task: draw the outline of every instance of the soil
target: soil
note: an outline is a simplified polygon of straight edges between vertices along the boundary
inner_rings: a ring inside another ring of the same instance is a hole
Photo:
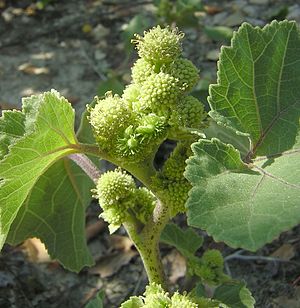
[[[135,58],[135,54],[126,52],[126,42],[124,38],[124,30],[133,17],[143,12],[149,21],[149,26],[157,24],[153,1],[92,0],[40,1],[46,4],[43,9],[38,9],[35,1],[23,0],[18,1],[0,0],[0,109],[20,108],[22,97],[42,92],[54,88],[68,98],[75,108],[78,120],[87,103],[91,102],[94,96],[106,86],[105,82],[116,79],[123,84],[129,81],[130,66]],[[87,221],[89,226],[97,224],[95,236],[89,237],[89,246],[96,261],[102,262],[102,267],[92,270],[84,269],[78,274],[67,271],[56,262],[41,263],[28,258],[23,248],[6,246],[0,256],[0,307],[83,307],[101,288],[105,292],[104,307],[114,308],[131,295],[143,293],[147,280],[140,258],[132,248],[128,250],[114,246],[110,238],[105,224],[97,223],[100,211],[97,205],[91,204],[87,212]],[[277,307],[288,308],[300,308],[300,226],[284,233],[276,240],[254,253],[244,251],[239,254],[234,250],[220,243],[216,244],[203,232],[205,239],[205,247],[219,247],[226,258],[226,270],[233,278],[244,279],[256,300],[256,307],[265,308]],[[198,23],[192,27],[182,27],[186,35],[184,52],[201,70],[202,81],[196,92],[205,101],[207,94],[207,84],[215,82],[217,53],[221,45],[229,43],[225,39],[215,40],[205,34],[204,25],[226,26],[234,30],[245,20],[260,27],[274,18],[285,18],[296,19],[300,24],[300,6],[297,1],[273,0],[237,0],[235,1],[202,1],[207,6],[205,11],[197,12]],[[175,253],[169,247],[163,246],[161,250],[167,264],[173,258],[167,257]],[[126,243],[124,230],[120,229],[117,233],[122,244]],[[176,285],[181,288],[185,280],[177,273]],[[279,249],[279,261],[271,255]],[[174,276],[174,269],[169,263],[169,275]],[[181,217],[177,221],[183,225]],[[113,257],[114,263],[110,262]]]

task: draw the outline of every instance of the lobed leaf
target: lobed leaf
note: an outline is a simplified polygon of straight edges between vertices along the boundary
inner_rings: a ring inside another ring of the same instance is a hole
[[[8,149],[11,144],[24,135],[25,131],[24,127],[25,115],[25,114],[19,111],[13,110],[15,111],[3,111],[3,115],[0,119],[0,159],[3,159],[5,155],[7,155],[9,150]]]
[[[189,224],[204,229],[217,240],[224,241],[231,246],[254,250],[271,241],[282,232],[300,223],[300,159],[300,86],[300,34],[295,22],[275,22],[261,29],[244,24],[234,36],[231,47],[222,48],[219,64],[218,84],[211,87],[209,100],[212,110],[211,115],[217,123],[232,129],[237,133],[248,136],[250,141],[249,153],[245,152],[244,143],[233,139],[232,135],[226,140],[239,147],[240,152],[231,145],[226,144],[217,139],[201,140],[193,145],[194,156],[189,159],[185,177],[193,184],[187,204]]]
[[[85,210],[91,200],[90,191],[94,184],[77,165],[67,158],[63,158],[58,161],[47,170],[39,179],[29,194],[26,200],[20,209],[12,224],[7,238],[7,242],[14,245],[19,243],[28,238],[35,237],[40,238],[45,245],[52,259],[58,259],[67,270],[78,271],[84,266],[90,266],[94,263],[86,244],[85,229]]]
[[[225,304],[229,307],[240,308],[253,308],[255,303],[255,301],[250,292],[246,287],[244,282],[238,282],[230,281],[216,288],[215,292],[214,293],[214,299],[220,300],[221,302]]]
[[[274,21],[262,29],[244,23],[233,37],[231,47],[222,47],[218,67],[218,84],[210,86],[210,95],[208,99],[212,110],[209,114],[220,124],[230,127],[238,132],[249,136],[253,145],[249,150],[251,155],[268,155],[285,151],[293,146],[299,127],[300,103],[300,57],[300,34],[295,22],[286,21],[280,22]]]
[[[33,96],[27,99],[25,105],[29,107],[24,111],[25,117],[24,122],[21,121],[22,116],[16,112],[13,117],[19,125],[16,141],[9,146],[9,152],[0,163],[0,177],[1,181],[0,198],[0,247],[2,247],[12,224],[20,208],[36,183],[43,173],[57,160],[72,153],[77,152],[76,148],[77,142],[73,129],[74,121],[74,112],[70,104],[56,92],[52,91],[38,96]],[[27,130],[21,138],[22,122]],[[29,109],[31,100],[34,108]],[[10,122],[4,119],[5,124]]]
[[[7,238],[7,242],[14,245],[19,243],[30,237],[39,237],[45,244],[49,253],[53,259],[58,259],[64,267],[74,271],[78,271],[84,266],[88,266],[93,264],[92,258],[86,244],[85,231],[85,210],[91,200],[91,196],[90,191],[94,184],[77,165],[67,158],[63,158],[54,163],[45,173],[41,175],[18,212],[10,228],[9,233]],[[38,110],[38,97],[28,98],[23,100],[23,113],[18,112],[18,115],[26,116],[26,120],[22,122],[23,128],[23,133],[20,133],[20,138],[25,132],[25,122],[27,123],[26,131],[34,129],[35,123],[34,116]],[[76,135],[79,140],[86,143],[93,143],[94,141],[92,133],[86,117],[87,111],[82,116],[81,124]],[[33,99],[33,106],[29,104]],[[4,134],[7,135],[7,129]]]

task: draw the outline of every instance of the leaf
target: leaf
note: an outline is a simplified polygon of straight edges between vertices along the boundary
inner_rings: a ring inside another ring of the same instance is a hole
[[[23,205],[20,209],[11,227],[7,240],[11,244],[17,244],[31,237],[38,237],[45,244],[52,259],[58,259],[66,269],[78,272],[84,266],[90,266],[94,264],[88,248],[86,244],[85,229],[85,210],[91,200],[90,191],[94,184],[87,177],[80,168],[67,158],[60,160],[50,167],[47,171],[38,181]]]
[[[188,161],[185,176],[193,185],[187,204],[188,225],[204,229],[218,241],[224,241],[232,247],[242,247],[249,250],[256,250],[267,242],[271,241],[282,232],[298,224],[300,219],[300,210],[299,197],[300,187],[299,156],[292,152],[275,159],[272,164],[268,164],[268,160],[259,161],[251,168],[240,159],[239,152],[230,145],[225,144],[216,139],[202,140],[192,145],[194,155]],[[300,146],[300,139],[296,147]]]
[[[247,288],[246,289],[245,283],[239,282],[235,282],[231,281],[231,282],[224,283],[224,284],[218,287],[217,288],[214,293],[214,297],[213,298],[218,300],[225,304],[229,307],[234,308],[253,308],[255,303],[255,301],[250,292]]]
[[[49,253],[53,259],[58,259],[64,267],[74,271],[79,271],[82,267],[93,265],[93,261],[86,244],[85,227],[85,210],[91,200],[91,196],[90,191],[94,184],[76,164],[66,158],[57,162],[48,169],[42,177],[38,180],[24,204],[19,211],[11,227],[7,240],[10,243],[14,245],[19,243],[30,237],[39,237],[47,247]],[[86,143],[93,143],[94,139],[87,118],[87,111],[83,113],[80,127],[76,135],[79,140]],[[36,110],[33,106],[24,105],[28,115],[30,110]]]
[[[85,308],[103,308],[104,291],[102,290],[100,290],[95,297],[96,298],[94,298],[88,302],[85,306]]]
[[[138,254],[137,251],[131,250],[126,250],[128,251],[124,251],[108,255],[103,258],[98,262],[97,261],[97,265],[89,269],[89,273],[92,274],[100,275],[102,278],[106,278],[111,276],[118,272],[121,268],[129,263],[132,259],[134,257]]]
[[[188,295],[191,298],[198,304],[199,308],[222,308],[228,308],[230,307],[226,306],[222,303],[217,300],[210,298],[209,298],[207,293],[208,293],[203,284],[198,282],[196,285]]]
[[[176,283],[179,279],[186,276],[187,269],[186,258],[177,250],[172,248],[171,252],[166,255],[163,259],[163,266],[168,269],[168,278],[170,282],[172,285]]]
[[[236,133],[230,129],[229,128],[218,125],[215,121],[211,120],[210,119],[209,126],[203,130],[204,134],[205,134],[206,138],[210,139],[211,138],[217,138],[221,141],[225,143],[229,143],[233,145],[235,148],[239,150],[241,154],[245,157],[249,151],[250,144],[248,138],[244,136],[234,134]]]
[[[2,247],[12,224],[20,208],[37,181],[44,172],[57,160],[72,153],[76,153],[77,141],[74,132],[74,111],[68,102],[56,92],[52,91],[36,97],[32,97],[33,103],[39,102],[39,107],[35,117],[34,131],[30,129],[28,134],[18,139],[9,149],[9,154],[0,162],[0,176],[1,180],[0,199],[0,247]]]
[[[233,34],[233,30],[231,28],[224,26],[206,26],[205,25],[204,30],[207,36],[216,41],[220,41],[229,40],[231,39]]]
[[[206,292],[205,287],[202,283],[198,282],[195,287],[192,291],[195,295],[195,297],[201,298],[202,297],[206,297]]]
[[[25,116],[22,112],[14,110],[15,111],[3,111],[3,115],[0,119],[0,159],[2,159],[7,153],[8,155],[8,148],[11,144],[24,135],[25,129],[24,131],[24,126]]]
[[[234,130],[237,134],[249,136],[251,146],[247,154],[239,142],[232,141],[233,135],[226,142],[231,142],[241,150],[242,154],[232,146],[215,139],[210,140],[201,140],[193,145],[194,156],[189,160],[185,175],[193,185],[187,204],[189,224],[204,229],[218,241],[224,241],[231,246],[254,250],[271,241],[282,232],[300,223],[300,206],[299,202],[300,184],[300,128],[299,124],[300,112],[300,35],[295,23],[286,21],[280,22],[275,21],[260,30],[244,23],[234,36],[231,47],[222,49],[219,65],[218,84],[211,87],[209,100],[212,110],[211,115],[218,123]]]
[[[49,70],[47,67],[39,67],[32,65],[34,64],[28,63],[24,63],[18,67],[18,70],[22,72],[27,74],[34,75],[49,74],[50,71]]]
[[[203,238],[196,233],[193,229],[189,228],[183,230],[175,224],[167,224],[162,233],[160,238],[161,242],[168,244],[175,247],[178,250],[185,256],[193,255],[203,244]]]
[[[287,243],[285,243],[282,245],[271,254],[270,257],[279,258],[280,260],[289,261],[293,258],[294,258],[296,254],[295,248],[296,247],[292,245]]]
[[[144,302],[143,302],[142,298],[135,296],[130,297],[126,302],[122,303],[120,308],[140,308],[144,306]]]
[[[88,119],[89,112],[89,108],[93,108],[94,107],[96,103],[96,99],[94,99],[87,107],[87,108],[82,114],[80,124],[78,129],[76,133],[76,135],[79,141],[83,143],[87,143],[94,144],[96,143],[91,126]]]
[[[231,47],[222,47],[218,67],[218,84],[210,86],[210,93],[209,102],[212,110],[209,115],[219,124],[230,127],[239,133],[249,136],[253,145],[248,153],[252,155],[268,155],[285,151],[293,146],[299,127],[300,101],[300,61],[299,57],[300,49],[300,35],[296,23],[287,21],[279,22],[275,21],[261,29],[244,23],[233,37]]]

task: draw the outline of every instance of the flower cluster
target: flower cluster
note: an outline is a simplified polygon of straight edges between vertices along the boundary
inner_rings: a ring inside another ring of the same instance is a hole
[[[204,252],[203,256],[199,259],[198,257],[194,257],[189,259],[190,274],[200,277],[202,281],[208,284],[213,285],[218,285],[224,282],[230,278],[226,275],[225,275],[223,271],[224,267],[224,261],[222,256],[220,252],[215,249],[211,249],[213,250],[208,250]]]
[[[132,297],[121,305],[121,308],[133,307],[140,308],[198,308],[199,306],[194,302],[192,300],[186,293],[182,294],[176,292],[170,297],[169,293],[164,291],[162,287],[159,284],[153,283],[146,287],[145,295],[140,297],[134,296]]]
[[[155,206],[155,197],[147,188],[137,188],[132,176],[118,168],[113,171],[109,171],[103,174],[99,179],[95,190],[94,191],[94,197],[98,199],[103,212],[100,216],[109,223],[110,233],[114,232],[120,225],[128,220],[131,213],[139,220],[144,223],[148,220]]]
[[[134,41],[140,57],[132,67],[132,83],[126,87],[121,97],[108,92],[104,98],[96,98],[96,106],[91,109],[89,118],[97,141],[100,147],[113,157],[117,161],[136,162],[145,160],[153,157],[159,146],[166,138],[178,139],[174,131],[184,127],[199,129],[205,116],[203,106],[196,98],[187,94],[199,80],[198,70],[190,61],[182,57],[181,41],[184,35],[176,29],[156,27],[145,33],[143,37],[136,34]]]

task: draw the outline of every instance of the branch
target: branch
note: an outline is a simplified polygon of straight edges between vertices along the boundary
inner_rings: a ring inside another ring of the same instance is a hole
[[[72,154],[68,156],[68,157],[78,165],[94,182],[95,183],[97,183],[97,181],[101,174],[100,170],[97,167],[86,155],[82,154]]]

